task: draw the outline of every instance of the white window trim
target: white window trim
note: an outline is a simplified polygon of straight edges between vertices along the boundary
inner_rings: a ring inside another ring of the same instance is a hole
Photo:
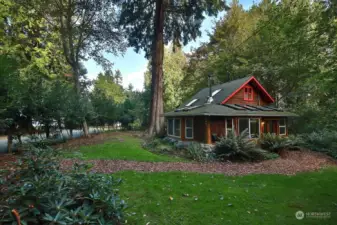
[[[258,120],[259,134],[259,138],[261,135],[261,129],[260,122],[260,118],[248,118],[248,126],[249,138],[253,138],[251,136],[251,129],[250,120],[252,119],[256,119]],[[238,121],[238,130],[240,133],[240,121]],[[239,118],[239,120],[242,119],[247,119],[245,118]]]
[[[282,119],[284,120],[284,123],[285,125],[280,125],[280,122],[279,125],[279,135],[286,135],[287,134],[286,130],[286,124],[287,126],[286,121],[286,119]],[[281,133],[281,128],[285,128],[285,133]]]
[[[170,118],[167,120],[172,119],[173,121],[173,135],[169,134],[169,127],[167,130],[167,135],[173,137],[181,138],[181,118]],[[175,135],[175,123],[176,125],[175,121],[178,120],[180,121],[180,135],[178,136]],[[169,125],[169,122],[168,123]]]
[[[228,134],[227,123],[227,120],[230,118],[227,118],[226,118],[225,122],[226,136],[227,138]],[[234,124],[234,119],[232,118],[229,119],[231,119],[232,123],[232,133],[234,131],[235,133]]]
[[[185,139],[193,139],[194,137],[194,119],[192,118],[185,118]],[[186,119],[187,121],[188,119],[192,120],[192,127],[187,127]],[[192,129],[192,136],[191,137],[187,137],[187,129]]]

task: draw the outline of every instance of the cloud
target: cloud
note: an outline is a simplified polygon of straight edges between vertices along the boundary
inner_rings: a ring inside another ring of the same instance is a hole
[[[132,84],[135,90],[142,91],[144,88],[144,74],[147,68],[147,64],[145,64],[137,71],[131,72],[127,74],[123,74],[123,87],[126,88],[128,87],[130,83]]]

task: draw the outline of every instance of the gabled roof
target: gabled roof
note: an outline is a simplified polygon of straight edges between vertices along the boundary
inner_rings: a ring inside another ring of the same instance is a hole
[[[273,117],[295,117],[299,115],[289,112],[283,111],[283,110],[268,106],[256,106],[250,105],[228,104],[204,104],[199,106],[187,107],[183,109],[177,110],[171,112],[165,113],[165,117],[186,116],[252,116]]]
[[[213,93],[217,91],[219,91],[213,96],[213,100],[211,104],[224,104],[243,87],[252,81],[256,84],[257,88],[259,88],[261,92],[267,98],[270,103],[274,102],[274,100],[258,81],[256,79],[254,76],[249,76],[251,77],[247,77],[235,80],[221,84],[215,85],[211,88]],[[208,87],[202,89],[193,96],[187,101],[183,103],[180,107],[181,108],[187,106],[185,105],[192,106],[196,106],[205,104],[207,101],[209,93],[209,88]],[[194,103],[190,104],[189,103],[193,102]]]

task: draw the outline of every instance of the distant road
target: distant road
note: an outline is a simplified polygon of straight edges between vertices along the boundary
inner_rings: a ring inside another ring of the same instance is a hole
[[[0,154],[3,153],[7,153],[7,136],[0,136]],[[83,131],[81,130],[73,130],[73,137],[75,138],[79,137],[83,135]],[[65,138],[69,138],[69,135],[67,131],[65,129],[62,133],[62,134]],[[29,140],[29,136],[23,136],[22,139],[23,142],[27,142]],[[96,129],[92,128],[90,128],[89,131],[89,133],[95,133]],[[45,134],[41,134],[42,138],[45,138]],[[15,143],[19,142],[17,140],[13,140],[14,144]],[[52,137],[52,134],[51,135]],[[40,135],[39,136],[40,138]]]

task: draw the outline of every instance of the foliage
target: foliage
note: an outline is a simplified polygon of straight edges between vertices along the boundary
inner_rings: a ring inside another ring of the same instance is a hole
[[[259,142],[262,148],[272,152],[278,152],[278,151],[286,148],[289,146],[288,143],[288,139],[279,135],[272,133],[268,133],[266,134],[262,134],[264,135],[260,137]]]
[[[212,152],[205,152],[200,143],[192,142],[194,143],[189,144],[188,148],[187,146],[187,150],[189,157],[190,157],[194,160],[200,162],[206,162],[213,161],[215,157]]]
[[[218,22],[210,37],[210,41],[196,49],[189,57],[189,61],[182,86],[186,87],[187,98],[207,83],[207,75],[211,74],[215,84],[250,75],[254,75],[275,99],[278,106],[296,112],[301,116],[296,123],[291,126],[292,132],[309,133],[319,129],[337,130],[337,97],[336,86],[337,82],[336,69],[337,46],[335,39],[337,35],[336,22],[336,1],[313,1],[307,0],[293,1],[284,0],[280,1],[261,1],[246,11],[238,1],[232,1],[230,6],[231,10]]]
[[[215,149],[215,153],[218,158],[223,160],[227,159],[231,160],[235,160],[250,161],[266,159],[270,157],[266,151],[257,148],[255,143],[249,137],[247,130],[245,130],[239,135],[237,135],[233,132],[229,133],[227,137],[221,137],[219,141],[216,144]]]
[[[39,224],[43,223],[66,224],[120,224],[123,218],[123,211],[126,207],[125,202],[118,197],[117,190],[117,186],[121,181],[112,177],[111,175],[103,175],[88,173],[88,166],[83,164],[76,164],[73,170],[66,174],[60,170],[60,166],[57,160],[57,153],[52,149],[41,149],[32,147],[18,165],[18,170],[7,175],[3,184],[1,184],[4,191],[0,197],[2,209],[0,215],[0,221],[5,224],[10,224],[16,221],[15,215],[10,212],[14,209],[19,213],[22,224]]]
[[[302,136],[303,141],[302,143],[303,147],[307,148],[311,150],[325,153],[335,158],[337,158],[337,131],[323,130],[319,131],[300,135]]]
[[[185,94],[186,87],[182,86],[181,83],[184,78],[185,74],[184,73],[184,69],[187,64],[187,59],[184,53],[181,48],[177,48],[173,50],[171,45],[170,45],[164,49],[163,71],[164,71],[163,78],[164,82],[163,83],[163,89],[164,111],[167,112],[173,110],[181,104]],[[148,62],[147,70],[144,74],[145,85],[145,89],[150,90],[151,86],[151,69],[152,71],[151,61]]]
[[[136,52],[143,48],[146,58],[151,58],[152,65],[151,90],[151,103],[148,134],[153,135],[162,135],[164,128],[164,121],[161,115],[164,111],[163,96],[163,67],[164,45],[172,41],[174,47],[181,47],[181,42],[185,45],[190,41],[201,35],[199,29],[204,18],[205,14],[210,15],[216,15],[225,5],[222,1],[212,0],[186,1],[177,1],[151,0],[130,0],[126,1],[122,1],[121,6],[120,24],[125,28],[130,46],[135,48]]]

